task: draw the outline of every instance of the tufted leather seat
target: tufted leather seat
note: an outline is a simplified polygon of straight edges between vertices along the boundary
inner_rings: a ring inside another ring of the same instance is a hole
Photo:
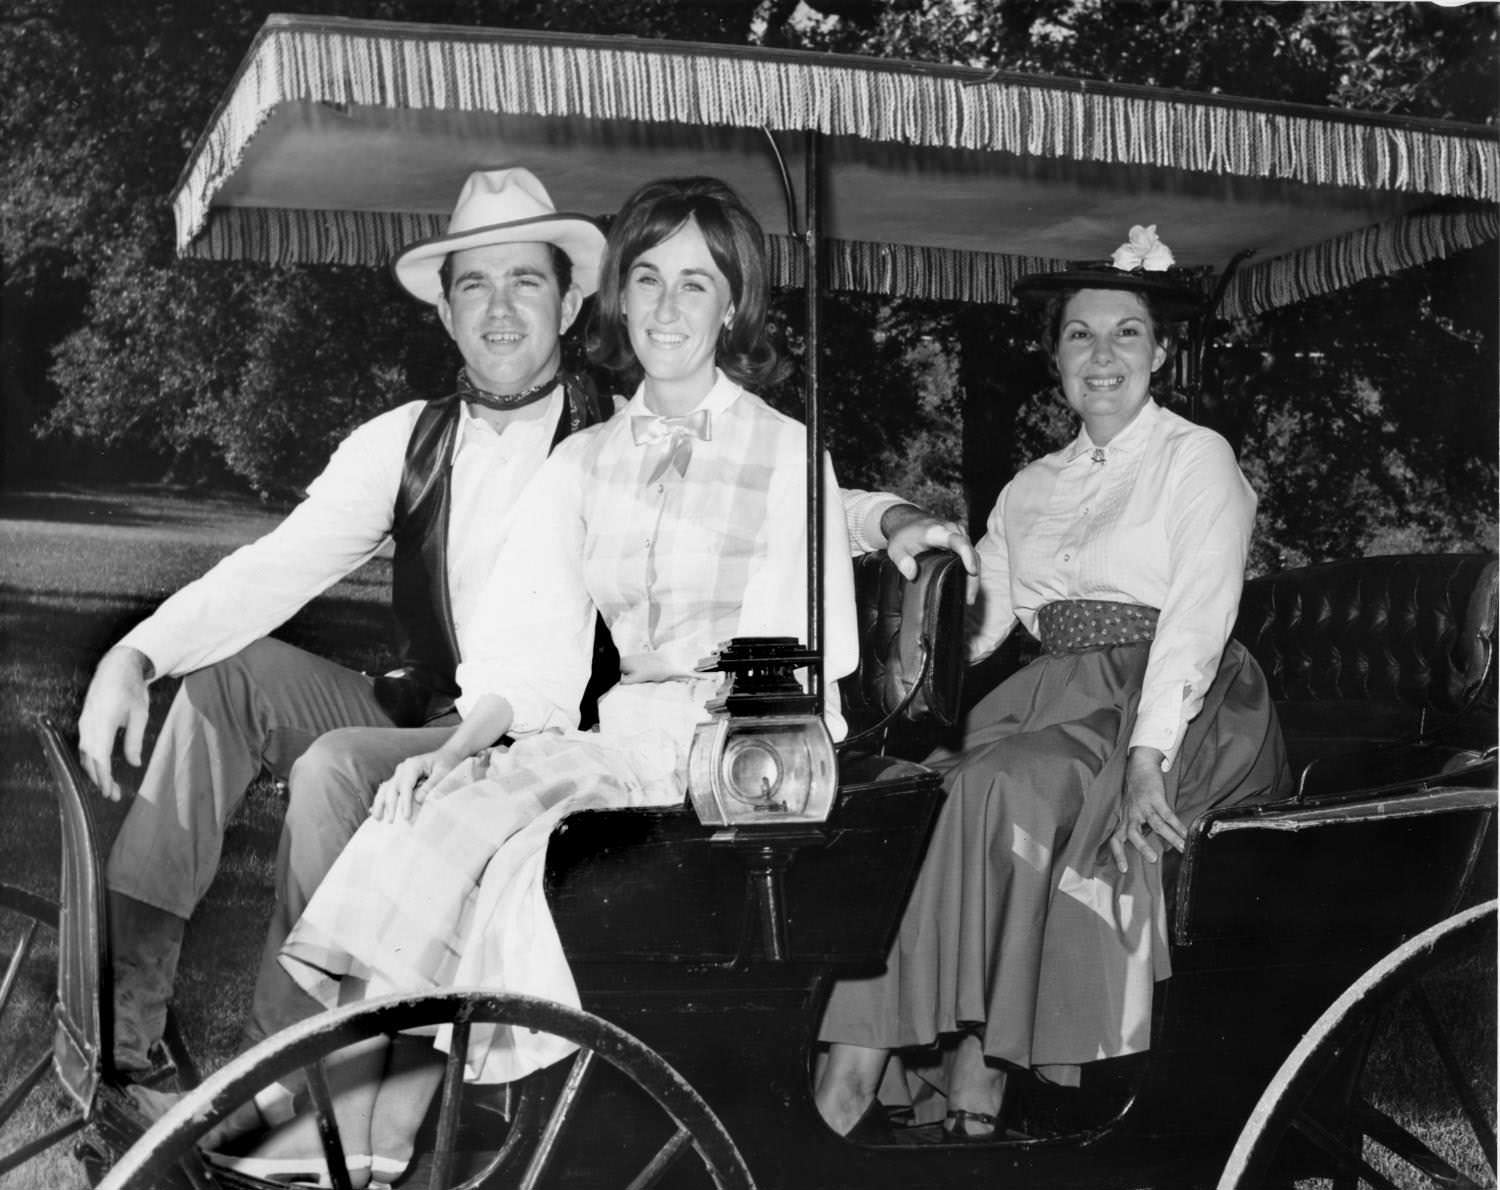
[[[1376,556],[1298,568],[1246,582],[1234,635],[1253,653],[1266,674],[1303,794],[1351,788],[1372,778],[1400,779],[1464,750],[1483,750],[1495,743],[1497,566],[1494,557],[1478,554]]]
[[[1155,1028],[1152,1063],[1162,1088],[1194,1087],[1176,1110],[1193,1110],[1208,1079],[1230,1070],[1240,1082],[1259,1086],[1272,1076],[1265,1056],[1284,1054],[1349,981],[1398,944],[1469,903],[1494,895],[1495,761],[1482,756],[1496,741],[1497,565],[1490,554],[1372,556],[1298,568],[1246,582],[1234,635],[1255,655],[1268,679],[1298,781],[1297,798],[1282,803],[1241,805],[1201,814],[1190,827],[1169,903],[1173,976]],[[1256,1030],[1228,1025],[1246,1011],[1260,1011]]]
[[[918,725],[939,728],[951,726],[957,719],[966,662],[964,627],[966,573],[957,555],[944,551],[929,551],[919,557],[917,580],[907,581],[882,551],[855,559],[855,589],[860,645],[858,668],[839,683],[843,706],[850,730],[844,749],[865,752],[883,750],[898,729]]]

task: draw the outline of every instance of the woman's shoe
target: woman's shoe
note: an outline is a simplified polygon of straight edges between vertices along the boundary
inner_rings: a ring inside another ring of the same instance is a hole
[[[256,1093],[251,1100],[237,1108],[200,1138],[198,1145],[206,1150],[217,1149],[231,1141],[258,1131],[267,1131],[288,1121],[295,1116],[294,1092],[278,1083],[273,1083]],[[160,1091],[140,1084],[130,1084],[123,1091],[150,1122],[154,1122],[163,1116],[183,1098],[184,1093]]]
[[[324,1157],[271,1158],[232,1155],[213,1150],[205,1150],[203,1156],[211,1164],[261,1181],[286,1185],[331,1188],[332,1181],[327,1161]],[[346,1166],[351,1176],[371,1170],[372,1158],[367,1155],[352,1155],[345,1158]]]
[[[943,1127],[944,1136],[948,1139],[961,1142],[983,1142],[992,1140],[1000,1135],[998,1117],[993,1114],[954,1108],[947,1111]],[[986,1130],[976,1132],[969,1129],[970,1124],[977,1125]]]
[[[852,1143],[866,1145],[893,1144],[894,1136],[885,1107],[877,1097],[871,1103],[849,1131],[843,1137]]]
[[[389,1190],[405,1175],[411,1159],[394,1159],[375,1155],[371,1162],[371,1178],[367,1190]]]

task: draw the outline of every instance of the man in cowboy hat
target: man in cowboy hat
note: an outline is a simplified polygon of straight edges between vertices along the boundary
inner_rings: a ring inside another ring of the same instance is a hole
[[[110,767],[116,736],[123,730],[126,762],[139,765],[151,680],[183,674],[141,785],[114,844],[109,864],[111,942],[115,971],[115,1064],[123,1075],[149,1068],[149,1051],[162,1032],[185,924],[217,871],[225,826],[262,768],[288,781],[291,795],[276,862],[277,898],[252,1008],[252,1031],[268,1034],[308,1011],[275,960],[282,939],[365,813],[375,785],[405,757],[437,747],[456,722],[454,672],[479,614],[478,593],[507,534],[506,512],[549,452],[565,435],[608,415],[581,383],[561,373],[561,339],[596,286],[604,238],[591,218],[557,211],[542,184],[523,167],[472,173],[458,198],[447,234],[406,248],[393,264],[397,282],[435,309],[463,358],[453,394],[435,401],[407,403],[360,426],[340,445],[297,509],[269,534],[230,555],[169,599],[104,655],[91,682],[80,719],[80,753],[85,769],[109,799],[121,797]],[[267,636],[312,598],[365,562],[389,540],[394,542],[393,597],[400,649],[399,668],[374,679]],[[945,545],[954,530],[889,495],[856,493],[848,509],[857,549],[887,545],[905,568],[926,544]]]

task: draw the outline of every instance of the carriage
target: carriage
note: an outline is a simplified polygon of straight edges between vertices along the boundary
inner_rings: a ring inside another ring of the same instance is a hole
[[[0,1122],[51,1070],[78,1108],[56,1134],[0,1152],[0,1174],[72,1130],[85,1163],[107,1188],[259,1184],[202,1164],[193,1141],[267,1082],[299,1069],[331,1124],[319,1059],[362,1036],[422,1026],[451,1026],[454,1055],[472,1027],[494,1022],[551,1032],[578,1045],[573,1059],[496,1093],[467,1091],[455,1058],[408,1185],[827,1187],[975,1185],[1007,1179],[1092,1187],[1284,1181],[1309,1176],[1392,1184],[1369,1150],[1379,1146],[1443,1185],[1494,1183],[1493,1105],[1472,1077],[1485,1058],[1453,1041],[1427,987],[1493,940],[1497,562],[1482,554],[1368,558],[1301,568],[1247,582],[1235,632],[1269,677],[1298,777],[1291,802],[1204,814],[1167,874],[1173,976],[1157,1000],[1149,1053],[1094,1064],[1076,1092],[1023,1079],[1026,1136],[959,1144],[920,1124],[868,1145],[837,1137],[820,1122],[810,1092],[817,1020],[832,981],[882,963],[943,792],[910,743],[923,727],[953,722],[962,701],[962,577],[953,558],[929,553],[914,584],[877,556],[857,563],[861,662],[842,690],[855,728],[839,756],[837,793],[826,822],[704,823],[691,809],[593,811],[565,820],[548,847],[547,892],[584,1010],[473,989],[379,1000],[323,1014],[267,1040],[201,1082],[181,1038],[168,1038],[186,1098],[144,1133],[112,1086],[102,884],[84,782],[55,726],[40,728],[65,824],[61,904],[0,886],[0,907],[32,921],[0,984],[3,1005],[35,926],[59,931],[58,1023],[45,1051],[0,1104]],[[1129,227],[1143,203],[1185,230],[1173,240],[1182,259],[1218,265],[1220,311],[1231,316],[1289,303],[1500,236],[1500,145],[1492,130],[958,68],[766,50],[276,16],[264,26],[185,168],[174,199],[183,254],[296,262],[379,263],[402,244],[435,233],[462,176],[500,156],[532,165],[570,205],[606,213],[645,176],[701,172],[725,176],[766,219],[777,283],[808,290],[808,436],[818,444],[818,295],[826,288],[984,303],[1006,302],[1015,277],[1056,265],[1079,240]],[[1396,1003],[1413,1003],[1452,1079],[1471,1140],[1426,1135],[1369,1100],[1366,1056]],[[911,219],[917,196],[943,218]]]

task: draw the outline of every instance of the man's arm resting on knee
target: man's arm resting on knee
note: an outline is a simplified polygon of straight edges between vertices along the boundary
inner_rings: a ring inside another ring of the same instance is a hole
[[[123,755],[130,765],[139,767],[149,706],[148,685],[154,675],[154,664],[144,652],[126,645],[116,645],[107,652],[97,666],[88,689],[79,721],[79,756],[84,770],[109,800],[119,800],[121,791],[112,774],[112,756],[117,735],[124,730]]]

